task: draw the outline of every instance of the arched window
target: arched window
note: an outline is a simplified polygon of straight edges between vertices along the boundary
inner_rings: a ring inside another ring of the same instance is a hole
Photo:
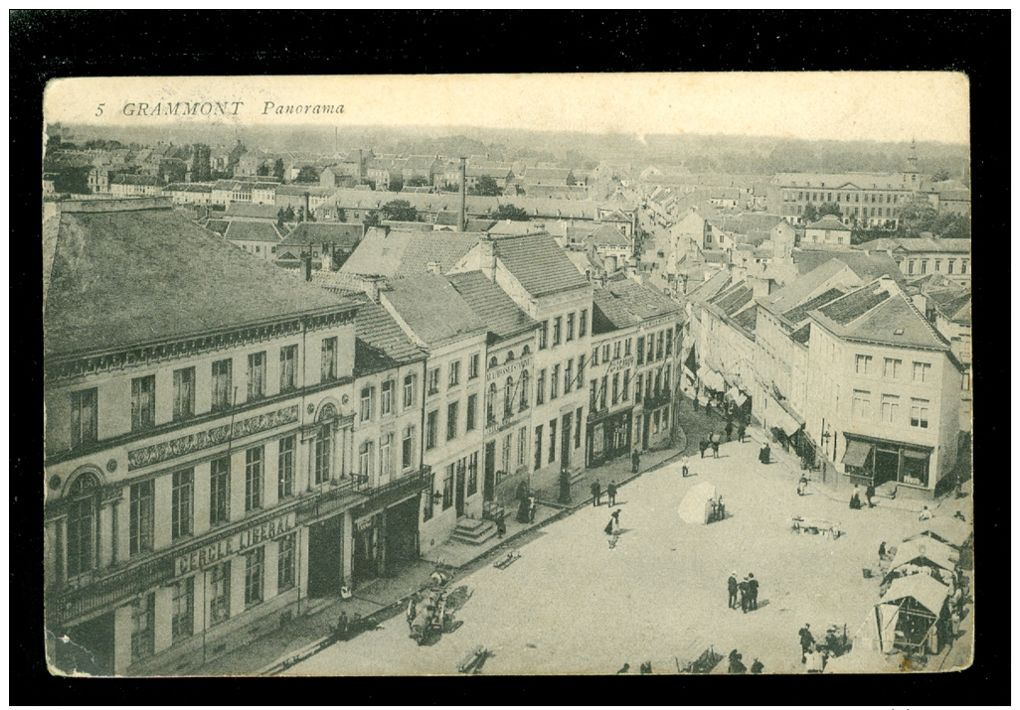
[[[515,359],[513,351],[511,350],[512,351],[508,351],[505,360],[505,362],[510,362],[514,360]]]
[[[507,377],[505,386],[504,407],[504,417],[508,417],[512,414],[513,400],[513,381],[512,377]]]
[[[529,375],[526,369],[522,373],[519,386],[521,391],[520,394],[520,404],[519,406],[521,412],[528,408],[528,395]]]
[[[82,473],[71,485],[68,492],[67,543],[67,573],[69,577],[74,577],[91,570],[95,567],[98,538],[98,501],[100,485],[97,477],[91,473]]]
[[[526,356],[530,354],[530,346],[528,345],[524,345],[522,351],[522,357]]]
[[[489,386],[489,395],[486,402],[487,423],[492,423],[495,421],[494,412],[494,403],[497,390],[496,385],[493,381]]]
[[[315,438],[314,484],[319,485],[329,480],[331,476],[331,465],[333,442],[332,424],[326,423],[320,426]]]
[[[492,356],[489,361],[489,366],[490,368],[494,368],[498,366],[498,361],[496,357]]]

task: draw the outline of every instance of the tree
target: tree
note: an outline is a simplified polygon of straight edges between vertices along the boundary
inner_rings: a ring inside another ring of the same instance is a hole
[[[372,210],[366,214],[362,224],[366,230],[371,227],[375,227],[379,226],[381,221],[378,211]]]
[[[340,222],[347,222],[347,217],[346,211],[344,208],[337,206],[337,220]]]
[[[571,170],[566,177],[566,184],[569,186],[573,186],[577,185],[577,180],[572,171]]]
[[[277,158],[274,163],[272,174],[278,180],[282,182],[284,181],[285,170],[283,161],[281,158]]]
[[[819,214],[817,208],[810,202],[805,205],[802,217],[804,221],[808,223],[816,221],[819,219]]]
[[[394,192],[399,192],[403,190],[404,185],[402,177],[397,176],[390,178],[389,187],[389,191]]]
[[[511,204],[505,204],[499,206],[492,214],[493,219],[502,220],[527,221],[531,218],[523,208],[517,207]]]
[[[257,171],[257,176],[268,176],[270,171],[269,164],[263,163],[258,166]]]
[[[314,183],[319,181],[319,175],[317,170],[312,166],[306,165],[301,168],[296,178],[296,182],[303,183]]]
[[[195,144],[192,148],[191,179],[196,182],[207,181],[211,178],[212,174],[211,167],[211,151],[208,145],[202,144]]]
[[[405,186],[410,187],[416,187],[429,186],[430,184],[429,180],[423,176],[416,175],[412,177],[406,181]]]
[[[840,206],[834,202],[830,202],[828,203],[823,203],[818,209],[817,213],[819,218],[829,215],[841,216]]]
[[[471,195],[490,196],[499,196],[501,192],[494,178],[488,175],[481,175],[478,179],[474,187],[470,191]]]
[[[417,211],[407,200],[393,200],[383,205],[381,209],[382,219],[386,220],[401,221],[417,221],[418,215]]]

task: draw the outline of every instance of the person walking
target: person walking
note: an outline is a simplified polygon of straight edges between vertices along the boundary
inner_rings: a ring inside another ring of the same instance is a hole
[[[711,445],[713,452],[713,454],[714,458],[718,458],[719,450],[719,442],[717,441],[713,441]]]
[[[866,486],[865,496],[869,508],[874,508],[875,504],[872,499],[873,499],[876,493],[873,483],[869,483],[867,487]]]
[[[688,460],[685,457],[683,460],[681,469],[682,473],[682,477],[685,478],[689,476]]]
[[[615,481],[611,481],[611,483],[607,487],[607,498],[608,500],[607,505],[611,507],[615,506],[616,502],[617,491],[617,487]]]
[[[702,439],[699,443],[700,455],[702,459],[704,458],[706,449],[708,448],[708,442]]]
[[[759,584],[758,580],[754,578],[754,573],[748,573],[748,582],[749,610],[757,610],[758,606],[757,600]]]
[[[886,541],[881,541],[878,551],[878,556],[880,561],[885,560],[887,554],[887,550]]]
[[[632,465],[632,473],[638,473],[640,464],[640,454],[636,448],[632,453],[631,459]]]
[[[733,424],[731,420],[727,420],[726,425],[724,430],[726,435],[726,440],[728,443],[731,439],[731,435],[733,431]]]
[[[593,507],[598,507],[601,502],[601,488],[600,483],[597,479],[591,484],[590,491],[592,496],[593,502]]]
[[[799,631],[800,643],[802,651],[802,664],[806,664],[807,658],[807,654],[815,642],[810,631],[810,623],[806,623]]]
[[[738,583],[738,588],[740,600],[740,606],[743,613],[747,613],[749,605],[749,589],[748,580],[746,577]]]
[[[804,496],[806,492],[808,481],[806,474],[802,474],[799,480],[797,488],[797,496]]]
[[[862,504],[860,500],[859,491],[857,486],[855,486],[849,503],[849,508],[854,510],[858,510],[862,508]]]
[[[738,441],[743,444],[745,437],[746,428],[745,424],[741,421],[738,426]]]
[[[533,494],[528,497],[528,523],[534,523],[537,509],[537,499]]]
[[[738,585],[736,572],[732,572],[727,581],[728,593],[728,608],[733,609],[737,608],[738,598]]]

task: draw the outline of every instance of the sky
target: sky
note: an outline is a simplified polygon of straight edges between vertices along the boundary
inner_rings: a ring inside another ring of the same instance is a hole
[[[965,74],[942,72],[811,72],[731,73],[331,76],[217,77],[136,77],[59,79],[49,83],[44,99],[45,121],[77,124],[161,126],[179,122],[268,126],[301,123],[326,126],[463,126],[633,134],[730,134],[829,140],[922,141],[969,144],[969,85]],[[139,105],[206,101],[222,102],[225,116],[139,116]],[[310,106],[343,104],[343,114],[276,114],[276,106]]]

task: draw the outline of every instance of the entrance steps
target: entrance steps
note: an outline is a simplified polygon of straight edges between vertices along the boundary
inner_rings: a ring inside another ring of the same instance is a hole
[[[452,534],[450,539],[462,543],[472,545],[481,545],[496,536],[497,532],[496,524],[490,520],[484,520],[468,518],[464,518],[459,520],[455,529]]]

